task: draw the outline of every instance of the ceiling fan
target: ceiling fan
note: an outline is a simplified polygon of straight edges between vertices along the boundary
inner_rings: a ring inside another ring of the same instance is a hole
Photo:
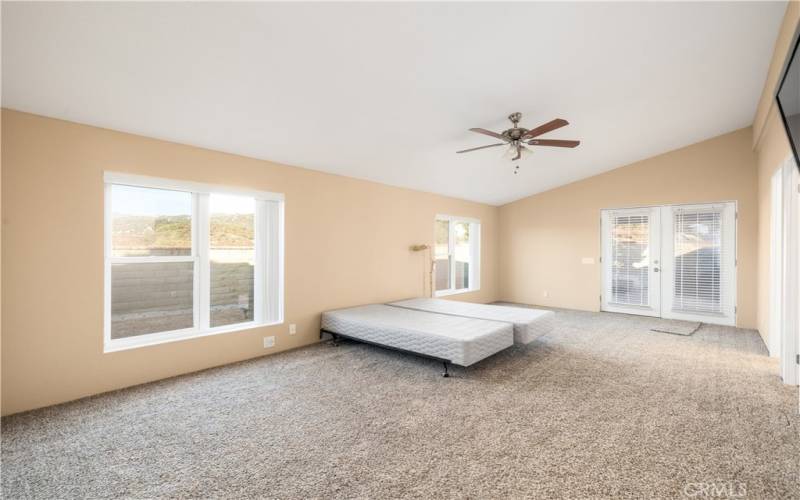
[[[512,161],[519,160],[523,155],[531,152],[526,146],[544,146],[574,148],[579,145],[581,141],[571,140],[535,139],[540,136],[569,124],[566,120],[558,118],[530,130],[518,126],[522,114],[516,111],[507,117],[513,123],[513,127],[500,133],[496,133],[482,128],[471,128],[470,131],[486,135],[503,141],[504,142],[458,151],[456,153],[464,153],[498,146],[509,145],[508,153],[514,154]]]

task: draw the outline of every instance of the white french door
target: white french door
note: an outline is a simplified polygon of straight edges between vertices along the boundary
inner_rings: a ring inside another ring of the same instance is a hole
[[[659,270],[660,256],[660,219],[661,213],[658,207],[643,208],[602,211],[602,246],[603,282],[602,309],[606,311],[655,316],[661,315]]]
[[[603,210],[601,215],[602,239],[603,293],[601,297],[602,310],[659,317],[735,325],[736,315],[736,236],[735,232],[736,206],[732,203],[686,205],[675,205],[612,210]]]

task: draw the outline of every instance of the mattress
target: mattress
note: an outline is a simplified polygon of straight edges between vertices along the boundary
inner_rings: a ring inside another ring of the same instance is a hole
[[[497,352],[513,345],[513,329],[512,324],[471,318],[438,314],[379,304],[323,312],[321,326],[323,330],[365,341],[443,359],[460,366],[469,366]]]
[[[555,312],[519,307],[479,304],[428,298],[415,298],[387,304],[396,307],[462,317],[476,318],[496,321],[507,322],[513,324],[514,340],[516,344],[528,344],[535,339],[552,331]]]

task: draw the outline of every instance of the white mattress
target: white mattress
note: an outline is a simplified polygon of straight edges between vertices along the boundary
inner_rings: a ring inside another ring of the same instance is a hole
[[[480,304],[429,298],[416,298],[391,303],[388,305],[414,310],[424,311],[456,316],[475,318],[512,323],[514,331],[514,339],[516,344],[527,344],[553,330],[554,311],[549,311],[518,307]]]
[[[380,304],[362,306],[325,312],[322,315],[321,327],[325,330],[362,340],[448,360],[454,364],[468,366],[497,352],[513,345],[513,329],[511,324],[464,317],[436,314]]]

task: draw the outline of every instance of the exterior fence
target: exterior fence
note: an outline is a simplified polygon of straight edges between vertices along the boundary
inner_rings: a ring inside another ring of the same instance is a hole
[[[450,288],[448,280],[449,276],[449,259],[437,259],[435,268],[435,290],[442,290]],[[454,288],[458,289],[465,288],[469,288],[469,263],[456,261],[456,264]]]
[[[193,327],[194,282],[193,263],[189,262],[117,264],[112,266],[111,286],[112,306],[112,339],[163,331]],[[254,266],[247,262],[211,262],[211,327],[253,320]]]

